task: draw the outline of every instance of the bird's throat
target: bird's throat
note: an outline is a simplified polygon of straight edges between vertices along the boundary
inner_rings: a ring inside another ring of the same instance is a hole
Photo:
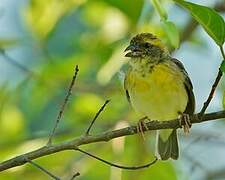
[[[151,73],[151,72],[154,68],[159,62],[160,61],[153,59],[155,60],[151,60],[146,58],[131,58],[129,62],[130,65],[133,70],[138,72],[142,74],[146,72],[147,73]]]

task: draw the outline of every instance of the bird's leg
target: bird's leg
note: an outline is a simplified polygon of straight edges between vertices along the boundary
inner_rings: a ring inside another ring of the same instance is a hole
[[[145,140],[144,131],[144,130],[148,130],[148,128],[146,124],[145,120],[149,120],[147,116],[146,116],[142,118],[138,121],[137,128],[137,132],[141,134],[143,139]]]
[[[188,134],[190,132],[191,124],[190,118],[189,114],[183,113],[179,113],[180,115],[179,120],[180,126],[182,126],[185,134]],[[182,121],[183,123],[184,121],[184,125],[182,125]]]

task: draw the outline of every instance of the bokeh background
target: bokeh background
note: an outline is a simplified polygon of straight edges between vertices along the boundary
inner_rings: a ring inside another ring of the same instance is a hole
[[[138,117],[127,102],[122,86],[123,73],[127,66],[123,51],[128,44],[131,37],[140,32],[151,32],[157,35],[169,46],[168,39],[161,26],[160,19],[149,0],[19,0],[0,0],[0,47],[6,53],[0,52],[0,162],[21,153],[27,152],[44,145],[52,128],[72,77],[75,65],[79,65],[80,71],[70,100],[58,129],[54,143],[60,142],[80,136],[88,126],[91,120],[106,99],[111,99],[111,101],[94,126],[91,133],[100,133],[104,131],[116,129],[136,123]],[[128,171],[112,168],[98,161],[77,152],[63,152],[34,160],[56,175],[69,180],[75,172],[79,171],[81,174],[77,179],[85,180],[100,179],[121,180],[136,179],[177,180],[225,179],[225,122],[221,120],[193,125],[190,135],[185,136],[180,129],[179,133],[180,147],[180,159],[175,161],[160,162],[147,169],[136,171]],[[179,48],[173,52],[173,56],[181,60],[186,68],[193,82],[197,105],[196,112],[200,109],[208,94],[222,58],[219,49],[201,27],[192,19],[188,13],[168,0],[164,0],[163,5],[167,11],[170,20],[176,24],[180,32],[181,44]],[[155,132],[146,133],[146,139],[145,143],[139,135],[119,138],[109,142],[86,145],[82,148],[105,159],[124,165],[140,165],[152,160],[154,156],[154,138]],[[14,180],[21,179],[51,179],[31,165],[25,165],[0,173],[0,179]],[[217,111],[223,109],[222,100],[225,85],[223,80],[219,87],[208,111]],[[225,0],[196,0],[192,2],[215,8],[225,18]]]

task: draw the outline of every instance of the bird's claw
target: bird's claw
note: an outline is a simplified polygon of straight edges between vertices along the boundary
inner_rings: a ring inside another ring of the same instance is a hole
[[[144,140],[145,140],[144,131],[148,130],[148,126],[146,124],[146,120],[151,121],[147,118],[149,117],[144,117],[140,119],[137,125],[137,132],[140,133],[143,139]]]
[[[190,132],[191,124],[190,118],[189,114],[181,113],[180,116],[179,121],[180,127],[183,127],[184,133],[187,134]]]

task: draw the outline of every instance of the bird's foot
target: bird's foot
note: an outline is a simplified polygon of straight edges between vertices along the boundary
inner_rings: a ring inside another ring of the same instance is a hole
[[[141,118],[138,123],[137,126],[137,131],[140,135],[141,133],[141,135],[143,139],[144,140],[145,140],[144,131],[148,130],[148,126],[145,124],[150,121],[150,118],[149,120],[147,116],[146,116],[142,118]],[[146,121],[147,119],[147,122]]]
[[[179,119],[179,123],[182,128],[183,126],[184,133],[187,134],[190,132],[191,124],[190,118],[189,114],[183,113],[181,113]]]

